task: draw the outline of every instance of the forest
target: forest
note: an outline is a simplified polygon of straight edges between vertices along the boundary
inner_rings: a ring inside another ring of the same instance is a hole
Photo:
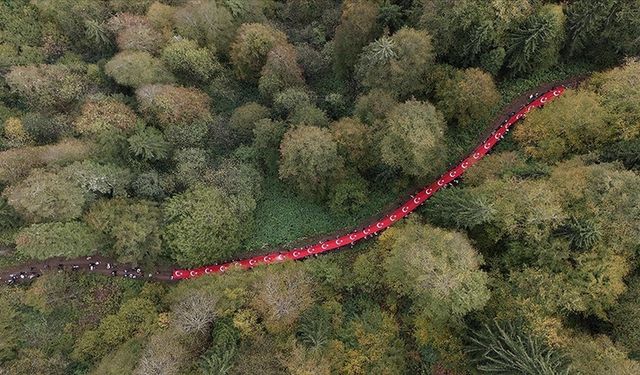
[[[311,243],[374,220],[408,194],[430,182],[468,154],[515,99],[543,85],[568,80],[579,82],[552,102],[532,111],[484,158],[404,220],[355,246],[310,258],[173,282],[52,269],[15,285],[0,284],[0,375],[187,375],[396,375],[460,375],[491,374],[564,375],[640,375],[640,0],[3,0],[0,4],[0,270],[58,257],[72,259],[100,256],[150,272],[220,263]]]

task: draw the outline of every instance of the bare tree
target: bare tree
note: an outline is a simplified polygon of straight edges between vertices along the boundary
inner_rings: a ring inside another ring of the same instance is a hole
[[[188,334],[197,333],[206,333],[209,329],[215,317],[215,308],[217,304],[217,298],[210,293],[203,291],[198,291],[191,294],[176,305],[173,309],[173,321],[174,325],[179,332]]]

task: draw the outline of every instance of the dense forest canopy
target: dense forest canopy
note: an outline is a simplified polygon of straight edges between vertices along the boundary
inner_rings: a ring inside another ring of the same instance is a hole
[[[0,2],[0,267],[49,258],[100,255],[148,269],[170,265],[189,267],[239,258],[355,225],[380,212],[410,188],[426,183],[467,152],[507,102],[540,84],[570,77],[586,77],[580,86],[526,117],[499,147],[465,175],[460,184],[438,193],[411,218],[350,250],[307,260],[171,284],[164,284],[74,272],[48,272],[27,285],[0,288],[0,374],[347,374],[582,374],[640,374],[640,0],[11,0]]]

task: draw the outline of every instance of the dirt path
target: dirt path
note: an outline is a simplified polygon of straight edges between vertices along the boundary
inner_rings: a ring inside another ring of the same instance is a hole
[[[22,283],[30,281],[46,272],[91,272],[109,276],[164,281],[170,281],[174,279],[175,272],[182,272],[169,269],[146,270],[127,264],[121,264],[111,259],[100,256],[91,256],[70,259],[66,259],[61,257],[51,258],[45,261],[29,262],[0,270],[0,282],[10,284]],[[530,102],[536,94],[547,92],[554,87],[560,86],[575,87],[586,77],[575,77],[562,81],[544,84],[523,94],[511,102],[484,132],[479,135],[477,143],[481,143],[494,132],[502,126],[504,122]],[[362,222],[357,228],[365,228],[388,216],[410,197],[410,193],[418,190],[422,185],[407,189],[407,193],[399,197],[396,201],[392,202],[381,212]],[[331,234],[314,237],[307,237],[285,247],[291,249],[297,247],[304,248],[303,244],[314,244],[335,239],[353,233],[353,227],[339,229]],[[255,253],[254,258],[267,258],[286,248],[280,247],[267,252],[263,250]],[[205,274],[204,269],[197,274],[188,275],[184,278]],[[470,153],[461,158],[460,162],[468,158]],[[217,272],[225,272],[218,268]],[[249,261],[251,256],[244,260]]]

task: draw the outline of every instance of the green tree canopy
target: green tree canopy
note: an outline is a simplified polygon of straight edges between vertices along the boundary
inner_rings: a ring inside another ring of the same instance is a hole
[[[435,57],[431,44],[431,37],[426,32],[409,28],[403,28],[390,37],[384,36],[368,45],[360,56],[356,67],[356,71],[361,83],[368,89],[376,88],[396,93],[403,98],[411,94],[426,91],[430,79],[429,75],[433,66]]]
[[[140,111],[150,119],[158,122],[158,124],[165,128],[175,125],[190,125],[196,122],[205,121],[209,119],[211,115],[209,110],[210,98],[203,92],[194,88],[188,88],[169,85],[147,85],[136,90],[136,96],[139,103]]]
[[[379,6],[373,2],[365,0],[346,0],[343,6],[339,25],[335,28],[334,45],[334,61],[335,69],[341,78],[348,78],[351,73],[357,61],[358,56],[361,52],[362,48],[375,39],[381,31],[377,23],[377,19],[379,11]]]
[[[609,123],[610,116],[608,110],[603,107],[598,96],[589,91],[581,90],[567,92],[555,101],[546,106],[544,111],[536,111],[529,114],[524,125],[517,127],[514,136],[517,141],[523,145],[526,153],[532,156],[545,161],[559,161],[572,154],[589,152],[597,150],[609,142],[615,135],[615,130]],[[558,119],[562,119],[561,124]]]
[[[437,315],[461,317],[471,311],[481,309],[489,298],[489,291],[487,286],[488,276],[478,269],[483,262],[482,258],[471,245],[466,237],[460,233],[447,231],[414,222],[410,222],[404,226],[384,234],[380,241],[382,246],[390,250],[384,262],[385,279],[389,286],[399,293],[411,296]]]
[[[45,260],[52,257],[61,256],[71,258],[87,255],[95,254],[98,247],[100,245],[99,238],[93,230],[85,224],[81,222],[72,221],[65,223],[56,222],[39,224],[34,224],[21,230],[16,237],[16,250],[22,255],[29,258]]]
[[[442,164],[445,151],[443,142],[444,138],[445,121],[443,116],[431,103],[411,100],[396,106],[390,111],[387,117],[387,126],[380,142],[381,157],[384,163],[391,167],[399,169],[411,176],[421,177],[433,172]]]
[[[161,250],[161,210],[153,203],[146,201],[130,201],[125,199],[118,198],[106,200],[101,200],[92,206],[86,216],[87,223],[96,230],[105,234],[110,238],[114,250],[119,262],[124,262],[137,264],[154,261],[158,256]]]
[[[287,39],[286,35],[272,26],[258,23],[244,24],[238,29],[235,40],[231,46],[230,53],[231,60],[238,78],[249,81],[256,81],[259,77],[260,72],[267,60],[267,55],[274,47],[286,43]]]
[[[297,126],[286,132],[280,146],[281,158],[279,168],[279,174],[280,178],[290,183],[300,192],[311,197],[322,198],[327,194],[332,182],[341,171],[343,166],[343,160],[338,154],[338,148],[329,130],[311,126]]]
[[[15,67],[6,75],[5,79],[11,90],[21,97],[31,108],[44,111],[64,111],[84,97],[89,87],[88,81],[81,71],[64,65],[31,65],[29,66],[19,66]]]
[[[178,262],[186,266],[194,266],[219,261],[229,256],[239,249],[243,238],[248,234],[247,229],[242,223],[242,218],[237,215],[234,207],[226,195],[216,188],[198,187],[173,197],[168,200],[163,209],[166,224],[164,238],[171,251],[172,257]]]
[[[164,84],[173,82],[175,79],[159,59],[144,51],[131,51],[127,50],[119,53],[109,60],[105,66],[105,70],[106,74],[114,79],[120,85],[136,88],[146,85],[153,84]]]
[[[138,120],[137,116],[129,106],[115,99],[106,98],[99,100],[91,100],[84,103],[81,109],[81,112],[74,122],[75,130],[82,135],[93,137],[107,131],[118,131],[126,134],[131,132],[134,128]]]
[[[67,178],[65,174],[49,172],[36,168],[26,179],[6,189],[3,193],[10,205],[28,222],[36,223],[50,221],[65,221],[77,218],[81,215],[87,197],[85,191],[73,181]]]
[[[463,71],[457,71],[454,77],[441,85],[438,89],[436,95],[438,99],[437,106],[439,110],[443,113],[448,120],[455,120],[461,127],[479,129],[485,128],[495,108],[500,101],[500,94],[497,89],[492,77],[487,73],[475,68],[471,68]]]
[[[212,51],[206,48],[198,46],[196,42],[186,39],[175,41],[169,44],[163,49],[161,57],[166,66],[176,75],[190,82],[199,83],[204,83],[211,79],[216,74],[223,69]]]

